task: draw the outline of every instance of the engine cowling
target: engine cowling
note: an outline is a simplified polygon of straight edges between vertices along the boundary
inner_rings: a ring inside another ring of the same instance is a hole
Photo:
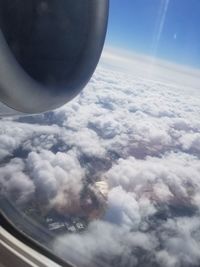
[[[100,57],[104,43],[107,26],[109,0],[0,0],[0,101],[9,107],[17,111],[25,113],[38,113],[57,108],[68,102],[78,94],[84,87],[92,76]]]

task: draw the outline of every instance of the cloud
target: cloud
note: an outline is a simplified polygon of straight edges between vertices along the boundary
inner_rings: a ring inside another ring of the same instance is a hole
[[[200,258],[199,245],[199,237],[197,234],[199,227],[199,217],[193,217],[191,218],[178,218],[174,220],[169,220],[162,226],[165,230],[161,235],[161,239],[163,243],[166,250],[161,250],[157,255],[158,262],[164,266],[198,266]],[[170,232],[172,233],[166,237],[166,232]]]
[[[135,198],[135,194],[131,192],[127,193],[127,191],[123,190],[122,187],[116,187],[110,191],[108,197],[108,209],[106,215],[106,220],[115,223],[113,224],[123,225],[123,227],[127,227],[131,229],[135,228],[136,230],[141,220],[140,216],[139,207],[137,200]]]
[[[49,151],[44,150],[40,154],[32,152],[28,155],[27,162],[27,166],[29,174],[33,181],[37,189],[37,194],[39,199],[41,199],[40,204],[44,209],[44,204],[48,208],[54,208],[58,210],[63,210],[63,212],[70,213],[74,206],[79,205],[80,197],[80,193],[82,189],[83,185],[82,180],[84,176],[84,170],[82,170],[75,153],[71,150],[68,154],[59,152],[55,154]]]
[[[32,200],[36,202],[45,215],[52,209],[63,215],[77,216],[87,214],[89,222],[87,229],[80,234],[67,234],[55,240],[53,244],[56,253],[80,266],[155,266],[178,267],[199,266],[200,262],[199,214],[200,210],[200,165],[199,142],[200,127],[199,118],[200,114],[199,95],[197,91],[198,71],[162,62],[156,62],[154,77],[146,75],[152,59],[134,55],[134,61],[109,53],[105,54],[102,62],[86,89],[72,102],[58,110],[40,115],[11,118],[6,118],[0,121],[0,182],[2,191],[20,207],[28,206]],[[98,213],[100,217],[88,215],[83,192],[88,191],[95,193],[95,183],[100,181],[107,185],[106,190],[107,198],[106,209]],[[110,66],[121,63],[120,68]],[[126,70],[130,68],[134,75]]]
[[[199,221],[199,207],[195,203],[195,197],[200,195],[200,177],[199,160],[193,156],[182,154],[177,155],[171,154],[161,158],[150,157],[145,160],[137,160],[134,158],[120,159],[105,175],[111,188],[108,195],[108,204],[107,211],[102,221],[91,222],[88,229],[83,235],[75,234],[60,238],[56,243],[55,248],[57,252],[81,266],[104,266],[104,262],[111,266],[155,266],[155,264],[162,266],[198,266],[200,259],[200,239],[197,233],[200,226]],[[74,253],[64,254],[69,248],[75,247]],[[72,256],[79,252],[82,256],[78,259]],[[97,259],[101,260],[96,263],[92,263]],[[117,262],[113,261],[117,258]]]
[[[149,235],[138,232],[136,233],[134,239],[130,234],[130,233],[121,227],[113,225],[109,223],[105,222],[98,221],[90,223],[88,230],[81,235],[69,235],[68,238],[60,238],[60,242],[56,248],[56,252],[58,252],[61,256],[65,253],[66,257],[77,265],[84,266],[128,266],[126,267],[136,266],[139,262],[136,254],[140,254],[143,250],[147,250],[148,254],[150,246],[152,249],[156,247],[156,240]],[[77,253],[81,256],[74,259],[73,254],[70,253],[71,243],[75,249],[75,253]],[[149,253],[149,259],[151,256]],[[69,250],[67,249],[69,246]]]
[[[180,138],[180,142],[184,150],[197,150],[195,151],[200,152],[200,133],[188,133],[184,135]]]
[[[19,205],[24,204],[33,197],[33,196],[35,192],[35,186],[33,182],[29,177],[29,176],[24,173],[24,163],[22,160],[18,159],[14,159],[8,164],[10,165],[2,166],[0,169],[0,193],[1,195],[5,195]]]

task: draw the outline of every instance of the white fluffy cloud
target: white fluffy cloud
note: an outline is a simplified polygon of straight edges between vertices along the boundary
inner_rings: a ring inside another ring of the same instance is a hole
[[[84,171],[81,167],[77,159],[76,154],[71,150],[68,154],[59,152],[55,154],[49,151],[44,150],[40,154],[33,152],[29,153],[26,164],[29,174],[33,181],[37,189],[37,194],[39,199],[41,198],[44,203],[43,205],[47,206],[48,209],[53,207],[59,210],[63,210],[66,212],[71,212],[71,209],[79,203],[80,197],[80,193],[83,185],[82,180],[84,176]]]
[[[9,165],[6,165],[1,167],[0,178],[0,194],[5,195],[9,197],[14,201],[17,201],[18,204],[26,203],[33,195],[35,191],[35,186],[32,180],[23,172],[25,167],[23,161],[20,159],[14,159],[10,161]]]
[[[199,93],[189,86],[189,80],[185,86],[181,79],[181,70],[172,66],[173,79],[162,80],[171,74],[165,67],[158,69],[154,79],[142,74],[146,60],[139,65],[139,57],[131,70],[135,75],[105,65],[105,60],[96,72],[86,89],[71,103],[58,110],[41,115],[0,120],[0,155],[2,162],[0,169],[0,184],[7,196],[21,205],[35,198],[45,210],[54,209],[63,213],[75,213],[80,211],[81,191],[86,183],[103,180],[107,182],[109,187],[106,212],[102,218],[89,223],[87,230],[81,234],[70,234],[56,240],[54,246],[56,253],[81,266],[137,266],[192,267],[200,265],[200,219],[200,122],[200,114]],[[197,78],[197,74],[188,70],[187,75],[193,87]],[[122,59],[114,57],[115,62],[122,63]],[[109,66],[113,59],[109,54]],[[179,81],[174,83],[176,74]]]
[[[147,251],[150,260],[151,258],[151,254],[150,250],[156,249],[157,244],[157,240],[151,235],[142,233],[138,231],[134,233],[134,236],[128,231],[122,227],[113,225],[107,222],[96,221],[91,223],[87,231],[81,235],[71,235],[66,238],[60,240],[60,243],[58,243],[57,252],[61,255],[65,254],[67,258],[79,266],[129,266],[127,267],[137,266],[142,260],[138,259],[138,254],[142,253],[142,250]],[[75,259],[73,254],[71,250],[71,243],[74,247],[74,253],[78,253],[80,256]]]

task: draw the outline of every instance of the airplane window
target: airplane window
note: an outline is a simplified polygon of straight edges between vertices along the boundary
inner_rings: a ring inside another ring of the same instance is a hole
[[[127,267],[200,267],[200,41],[200,0],[111,0],[107,37],[101,59],[95,72],[87,86],[75,99],[58,109],[37,115],[26,115],[2,117],[0,121],[0,209],[16,228],[61,259],[78,267],[99,267],[104,266]],[[48,12],[47,7],[44,0],[40,12]]]

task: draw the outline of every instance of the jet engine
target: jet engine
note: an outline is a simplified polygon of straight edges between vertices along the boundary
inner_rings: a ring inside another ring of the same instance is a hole
[[[32,114],[43,112],[60,107],[75,97],[84,87],[92,76],[100,57],[104,43],[107,26],[109,0],[0,0],[0,102],[14,110],[24,113]]]

